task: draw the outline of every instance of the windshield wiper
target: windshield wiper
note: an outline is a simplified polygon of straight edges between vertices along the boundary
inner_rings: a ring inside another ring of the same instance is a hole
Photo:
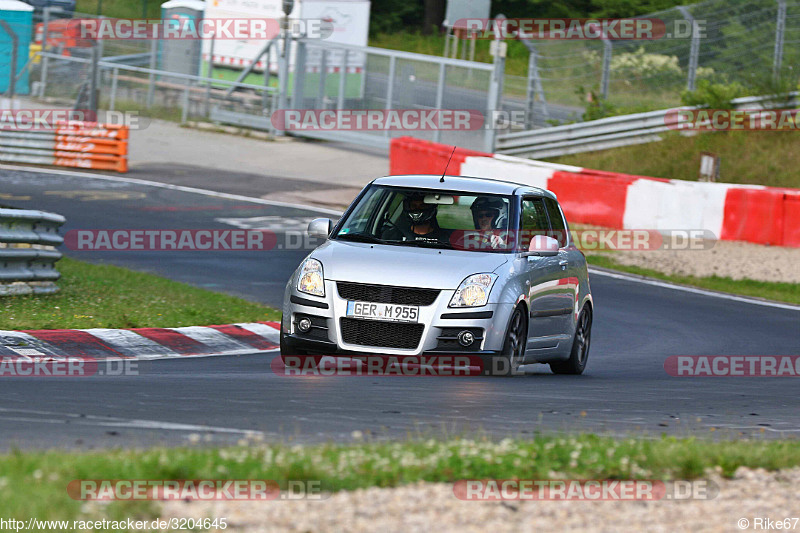
[[[385,244],[386,241],[365,233],[342,233],[336,236],[337,239],[346,240],[357,242],[371,243],[376,244]]]
[[[433,248],[442,249],[453,249],[449,244],[443,242],[439,242],[420,240],[408,240],[406,241],[389,241],[392,242],[397,242],[398,244],[409,245],[419,247]]]

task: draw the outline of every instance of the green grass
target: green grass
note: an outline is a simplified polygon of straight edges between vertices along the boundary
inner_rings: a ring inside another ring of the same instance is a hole
[[[665,135],[662,141],[601,151],[563,156],[549,159],[554,162],[604,170],[672,179],[697,180],[700,162],[700,152],[707,151],[720,156],[720,182],[800,188],[800,174],[796,171],[800,163],[800,136],[790,132],[723,132],[718,133],[702,133],[695,136],[685,137],[676,133]]]
[[[58,282],[61,291],[54,295],[5,296],[0,299],[0,330],[90,328],[178,327],[183,326],[222,324],[241,322],[279,320],[280,314],[277,310],[231,296],[194,287],[150,274],[133,271],[115,266],[91,264],[64,257],[56,265],[63,277]]]
[[[87,14],[102,15],[107,17],[133,19],[143,18],[143,6],[145,6],[146,17],[153,19],[161,19],[161,8],[162,0],[77,0],[76,7],[76,12]]]
[[[734,280],[730,278],[714,276],[708,277],[700,277],[665,274],[654,270],[633,266],[622,265],[606,254],[587,254],[587,260],[590,265],[641,275],[680,284],[729,293],[791,303],[800,305],[800,284],[776,282],[766,282],[747,279],[739,280]]]
[[[5,517],[72,520],[91,518],[93,513],[102,513],[106,516],[147,518],[157,514],[156,505],[148,502],[116,503],[82,509],[83,502],[70,499],[65,488],[72,479],[254,479],[273,480],[285,489],[289,480],[318,482],[322,491],[328,492],[374,486],[391,487],[420,481],[445,482],[475,478],[504,479],[691,479],[704,476],[707,470],[719,467],[724,475],[731,476],[739,466],[777,470],[800,465],[800,446],[793,440],[712,441],[692,438],[616,439],[591,435],[571,436],[539,436],[529,440],[504,439],[498,442],[486,439],[414,440],[398,443],[329,444],[309,446],[267,445],[251,441],[239,447],[218,449],[214,448],[153,449],[145,451],[116,450],[87,453],[54,451],[14,452],[0,457],[0,504]]]

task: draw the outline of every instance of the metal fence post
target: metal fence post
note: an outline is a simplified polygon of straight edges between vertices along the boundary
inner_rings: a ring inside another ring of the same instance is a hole
[[[283,46],[279,58],[279,94],[278,109],[286,109],[288,106],[288,84],[289,70],[291,44],[292,40],[289,34],[288,24],[284,30],[285,34],[283,39]],[[297,60],[295,66],[295,79],[297,75]],[[300,53],[299,46],[296,55]]]
[[[441,61],[439,68],[438,82],[437,85],[436,102],[435,106],[437,110],[442,110],[444,92],[446,75],[446,64]],[[434,131],[434,142],[440,142],[441,136],[441,129],[437,128]]]
[[[149,79],[146,102],[146,107],[149,108],[153,106],[155,87],[155,71],[157,64],[158,45],[159,43],[158,39],[152,39],[151,44],[149,67],[151,71],[149,75]]]
[[[546,98],[541,81],[541,78],[538,66],[538,50],[532,41],[525,39],[521,39],[529,51],[528,74],[526,93],[526,115],[525,119],[526,129],[532,129],[534,126],[535,111],[537,102],[541,102],[542,110],[542,114],[545,121],[549,119],[549,113]]]
[[[100,46],[98,41],[95,41],[91,51],[91,61],[89,85],[89,95],[88,104],[89,110],[96,114],[98,107],[97,95],[98,93],[98,78],[100,54]]]
[[[291,104],[295,109],[299,109],[304,106],[305,86],[306,57],[307,45],[302,40],[297,40],[297,50],[295,54],[295,61],[293,85],[293,92]],[[280,108],[280,99],[283,98],[285,104],[287,97],[286,93],[288,85],[288,66],[285,73],[282,76],[285,80],[279,93],[279,110]]]
[[[784,47],[784,35],[785,31],[787,6],[785,0],[778,0],[778,8],[776,26],[775,44],[773,62],[773,76],[776,80],[780,78],[780,71],[782,66],[782,62]]]
[[[692,34],[688,70],[687,89],[691,91],[695,89],[696,76],[699,60],[700,34],[699,28],[694,18],[689,12],[686,6],[677,6],[677,8],[686,19],[691,22],[691,28]]]
[[[327,68],[327,50],[323,48],[321,51],[319,71],[319,78],[317,102],[317,108],[322,109],[324,108],[326,88]]]
[[[611,41],[605,38],[601,41],[603,41],[604,50],[601,80],[601,94],[603,99],[607,99],[609,91],[610,71],[611,61],[613,50]]]
[[[43,98],[45,94],[49,62],[49,57],[46,55],[48,46],[48,30],[49,22],[51,7],[45,7],[43,10],[43,29],[42,52],[43,52],[42,65],[40,80],[40,93],[38,96]]]
[[[390,58],[388,79],[386,97],[385,110],[389,111],[389,110],[393,109],[393,103],[394,85],[396,74],[396,56],[392,55]],[[437,93],[437,108],[441,108],[441,103],[439,102],[438,91]],[[390,132],[388,128],[384,132],[384,136],[390,136]],[[439,84],[443,85],[443,78],[440,71],[440,77]]]
[[[497,132],[494,112],[501,109],[504,76],[505,70],[505,60],[507,43],[501,40],[498,34],[492,44],[494,59],[494,67],[492,72],[487,102],[487,120],[484,125],[485,131],[484,144],[484,148],[488,153],[493,153],[495,148]],[[506,19],[501,15],[497,15],[496,19]]]
[[[110,97],[109,108],[110,111],[114,111],[115,107],[116,96],[118,81],[118,68],[115,67],[112,72],[112,81]]]
[[[339,89],[338,99],[337,104],[337,109],[341,111],[344,107],[346,88],[347,68],[348,54],[348,50],[343,50],[342,63],[340,70]]]
[[[206,88],[205,105],[205,115],[208,119],[210,115],[210,104],[212,84],[213,74],[213,59],[215,44],[215,34],[212,32],[210,36],[210,40],[209,53],[206,76],[208,80]],[[267,62],[267,72],[269,66]]]

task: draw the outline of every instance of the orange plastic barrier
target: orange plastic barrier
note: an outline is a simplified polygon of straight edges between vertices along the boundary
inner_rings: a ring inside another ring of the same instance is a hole
[[[102,170],[111,170],[124,173],[128,170],[127,160],[129,128],[127,126],[75,121],[71,121],[60,124],[56,131],[54,153],[54,165]]]

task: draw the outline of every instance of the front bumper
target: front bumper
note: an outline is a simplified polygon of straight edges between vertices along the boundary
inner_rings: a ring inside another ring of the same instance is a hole
[[[415,337],[400,339],[383,336],[386,342],[346,342],[346,338],[352,339],[353,335],[344,335],[342,329],[353,325],[352,319],[346,317],[347,300],[339,296],[335,280],[325,280],[325,297],[317,297],[300,293],[291,285],[287,286],[283,312],[282,333],[286,349],[329,355],[400,355],[471,354],[483,356],[492,356],[501,353],[505,337],[505,330],[514,305],[508,304],[491,304],[478,308],[448,308],[454,290],[441,290],[432,305],[419,306],[418,326],[412,328],[388,326],[384,322],[370,321],[366,324],[357,324],[362,329],[388,329],[400,332],[423,329],[417,342]],[[476,341],[466,348],[457,342],[458,333],[465,330],[472,332]],[[304,334],[298,330],[297,323],[302,316],[311,319],[312,329]],[[403,347],[392,347],[387,344],[403,345]]]

